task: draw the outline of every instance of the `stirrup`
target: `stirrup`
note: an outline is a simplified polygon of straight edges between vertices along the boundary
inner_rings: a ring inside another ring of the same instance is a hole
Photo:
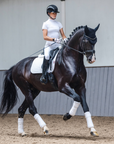
[[[47,85],[47,81],[48,82],[46,78],[42,75],[40,79],[40,82],[45,85],[46,83]]]

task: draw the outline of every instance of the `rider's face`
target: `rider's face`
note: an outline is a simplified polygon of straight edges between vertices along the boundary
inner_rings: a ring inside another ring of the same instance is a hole
[[[51,18],[56,19],[57,13],[52,12],[48,14],[51,16],[49,17],[53,17]]]

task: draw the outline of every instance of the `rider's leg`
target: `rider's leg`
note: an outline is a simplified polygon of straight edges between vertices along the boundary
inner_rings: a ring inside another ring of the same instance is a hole
[[[42,84],[46,84],[48,81],[47,77],[47,73],[49,65],[49,60],[46,60],[44,56],[43,66],[42,77],[41,75],[40,81]]]
[[[45,48],[44,50],[44,54],[45,58],[44,56],[43,66],[42,77],[41,75],[40,81],[42,84],[46,84],[48,82],[47,73],[49,66],[50,50],[49,46],[48,48]]]

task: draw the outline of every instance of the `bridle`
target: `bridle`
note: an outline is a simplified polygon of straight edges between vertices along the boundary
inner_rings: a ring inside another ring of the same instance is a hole
[[[85,47],[83,47],[83,44],[85,42],[85,40],[88,40],[90,44],[92,41],[94,41],[94,44],[91,44],[91,45],[94,45],[97,42],[97,39],[96,36],[94,38],[92,38],[88,36],[84,33],[82,40],[81,40],[81,47],[83,50],[85,56],[87,53],[92,53],[92,56],[95,52],[94,48],[93,50],[86,50]],[[82,47],[83,47],[83,48]]]
[[[92,56],[95,52],[94,48],[93,50],[87,50],[84,48],[83,47],[83,51],[80,51],[73,48],[65,44],[60,43],[63,45],[68,48],[73,50],[81,54],[86,55],[88,53],[92,53]],[[90,36],[85,35],[85,32],[81,41],[80,47],[82,47],[83,44],[85,40],[85,38],[89,40],[97,40],[96,36],[95,38],[88,37]]]

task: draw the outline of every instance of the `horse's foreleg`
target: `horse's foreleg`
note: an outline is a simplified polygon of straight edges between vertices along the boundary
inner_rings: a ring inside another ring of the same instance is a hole
[[[68,120],[69,119],[76,114],[77,108],[79,107],[80,101],[80,97],[75,91],[75,90],[70,87],[68,83],[67,82],[64,86],[63,88],[62,86],[61,92],[62,92],[74,99],[74,102],[72,107],[69,112],[70,113],[68,113],[63,116],[63,120]]]
[[[70,115],[73,116],[75,115],[78,108],[80,104],[80,102],[78,102],[74,101],[73,104],[73,105],[69,112]]]
[[[65,85],[60,89],[60,92],[64,93],[70,97],[74,99],[74,101],[80,102],[81,101],[80,97],[75,91],[75,90],[70,87],[68,83],[63,84]]]
[[[85,116],[87,122],[87,126],[90,130],[90,134],[94,136],[98,136],[98,135],[94,127],[94,125],[92,121],[91,114],[90,114],[88,106],[86,100],[86,89],[84,89],[86,88],[82,89],[81,94],[81,103]]]
[[[80,102],[74,101],[72,107],[69,112],[70,113],[66,113],[63,117],[63,121],[64,119],[65,121],[69,119],[73,116],[75,116],[77,110],[80,104]]]

